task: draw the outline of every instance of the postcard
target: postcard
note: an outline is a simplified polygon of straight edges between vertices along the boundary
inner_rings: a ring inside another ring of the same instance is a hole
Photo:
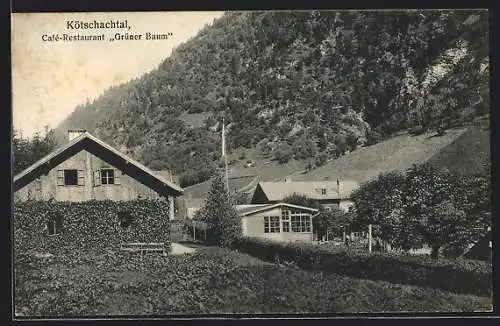
[[[492,312],[492,246],[490,122],[490,26],[488,9],[423,10],[387,10],[194,11],[11,13],[12,68],[13,168],[12,238],[13,254],[13,316],[14,320],[112,318],[267,318],[283,316],[328,316],[419,313]]]

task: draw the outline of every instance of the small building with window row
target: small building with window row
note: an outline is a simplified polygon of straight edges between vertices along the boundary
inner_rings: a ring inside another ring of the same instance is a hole
[[[312,219],[320,212],[316,209],[284,203],[277,203],[275,204],[263,204],[237,205],[235,207],[242,219],[242,232],[243,236],[264,238],[272,240],[289,242],[290,241],[302,241],[309,242],[313,241],[313,228]]]
[[[68,134],[69,142],[43,158],[14,177],[14,202],[30,200],[49,200],[71,202],[81,202],[91,200],[101,200],[124,201],[139,199],[165,199],[170,201],[170,219],[173,219],[173,206],[174,198],[182,195],[183,189],[164,177],[164,173],[151,170],[105,143],[84,130],[69,130]]]

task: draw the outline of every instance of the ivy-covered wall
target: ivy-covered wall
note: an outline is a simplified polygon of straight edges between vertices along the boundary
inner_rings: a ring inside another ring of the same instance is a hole
[[[77,250],[87,251],[109,249],[114,250],[119,249],[122,242],[161,242],[165,243],[167,251],[170,247],[170,223],[168,219],[169,204],[166,200],[142,199],[131,201],[89,201],[76,203],[72,202],[28,201],[14,204],[14,246],[16,253],[29,251],[48,252],[54,254]]]

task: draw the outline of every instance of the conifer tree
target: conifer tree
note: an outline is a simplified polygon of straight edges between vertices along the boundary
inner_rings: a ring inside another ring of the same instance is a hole
[[[241,236],[241,221],[239,216],[233,205],[232,200],[229,196],[221,174],[216,174],[213,180],[210,192],[209,192],[204,209],[208,230],[207,235],[207,239],[208,241],[221,247],[229,247],[235,240]]]

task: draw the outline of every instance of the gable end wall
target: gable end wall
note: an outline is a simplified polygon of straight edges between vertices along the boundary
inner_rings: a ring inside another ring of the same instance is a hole
[[[52,169],[46,174],[40,176],[24,187],[14,193],[14,201],[24,201],[29,199],[42,200],[48,200],[78,202],[90,200],[109,200],[118,201],[122,200],[126,201],[140,198],[159,198],[158,193],[131,177],[123,174],[120,170],[115,167],[110,165],[96,156],[84,150],[76,154]],[[84,171],[84,185],[76,186],[57,186],[57,171],[65,169],[79,169]],[[120,184],[108,185],[94,185],[94,171],[102,168],[113,168],[120,179]]]

